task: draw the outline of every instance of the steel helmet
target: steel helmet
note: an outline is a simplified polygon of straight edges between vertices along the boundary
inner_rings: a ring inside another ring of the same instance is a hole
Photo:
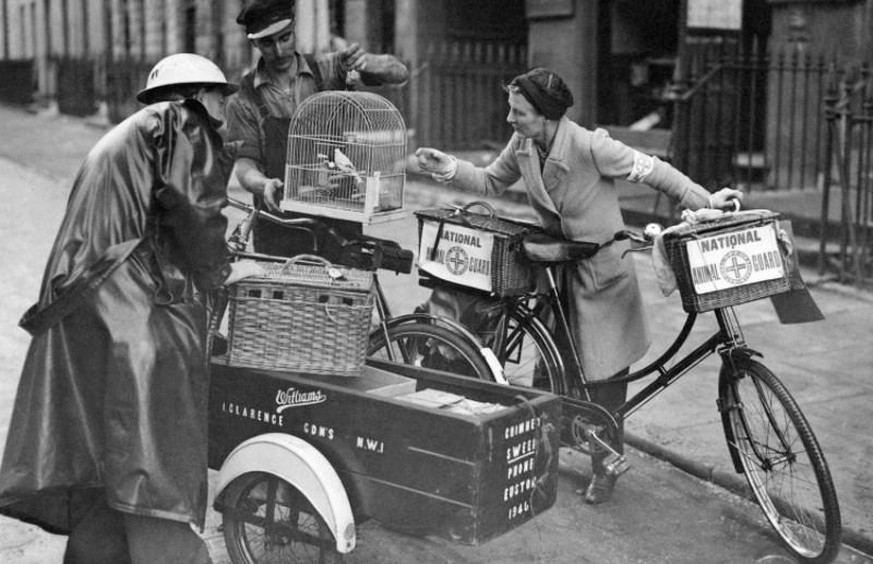
[[[148,104],[158,100],[160,96],[172,87],[183,85],[210,85],[221,86],[224,94],[229,95],[237,91],[238,85],[228,82],[220,68],[207,58],[191,53],[178,53],[166,57],[157,62],[149,74],[145,88],[138,93],[136,97],[140,102]]]

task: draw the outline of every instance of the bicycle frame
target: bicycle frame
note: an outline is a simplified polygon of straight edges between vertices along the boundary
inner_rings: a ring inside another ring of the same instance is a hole
[[[732,307],[727,307],[714,310],[719,329],[668,369],[666,364],[675,357],[688,340],[698,318],[698,313],[689,312],[683,326],[673,341],[656,359],[646,366],[610,382],[622,381],[627,382],[635,381],[657,373],[658,377],[629,398],[610,414],[618,420],[626,418],[658,395],[673,383],[716,352],[728,357],[739,352],[746,355],[760,355],[747,347]],[[558,371],[562,374],[565,387],[564,396],[591,402],[590,389],[602,383],[588,381],[581,366],[580,358],[556,282],[554,264],[541,264],[547,280],[547,291],[517,297],[506,301],[505,307],[522,313],[525,318],[538,317],[546,307],[550,307],[554,313],[556,327],[552,331],[553,336],[567,343],[567,351],[558,355]],[[500,339],[510,340],[521,336],[506,335],[502,327],[497,330],[497,340],[492,347],[496,350],[505,350],[508,344]]]

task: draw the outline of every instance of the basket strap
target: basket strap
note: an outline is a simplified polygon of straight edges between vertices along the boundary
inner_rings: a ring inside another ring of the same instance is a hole
[[[442,236],[443,231],[445,223],[445,219],[440,219],[437,228],[434,244],[429,255],[428,259],[432,262],[436,260],[437,252]]]

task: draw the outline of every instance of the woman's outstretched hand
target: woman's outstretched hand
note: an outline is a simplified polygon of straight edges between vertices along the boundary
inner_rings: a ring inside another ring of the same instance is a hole
[[[710,195],[710,208],[733,211],[739,211],[743,197],[743,193],[739,190],[726,187]]]
[[[415,154],[419,168],[424,172],[434,174],[442,175],[447,173],[451,170],[452,164],[452,158],[447,154],[435,149],[422,147],[416,150]]]

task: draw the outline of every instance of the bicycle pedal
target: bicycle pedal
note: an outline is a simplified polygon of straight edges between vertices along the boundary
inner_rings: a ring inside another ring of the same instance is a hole
[[[604,467],[607,474],[612,476],[617,477],[627,472],[631,468],[624,455],[612,454],[604,458]]]

